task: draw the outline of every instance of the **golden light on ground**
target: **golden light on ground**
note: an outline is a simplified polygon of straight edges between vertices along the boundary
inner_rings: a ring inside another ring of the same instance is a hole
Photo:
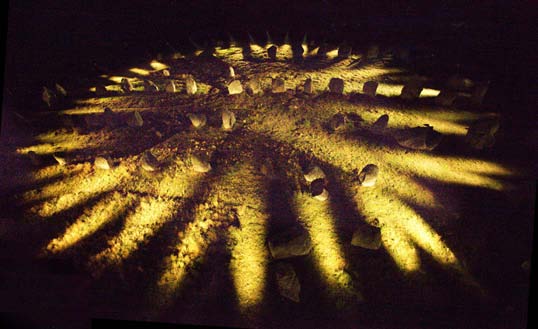
[[[307,229],[310,235],[313,246],[312,253],[321,276],[328,286],[330,290],[337,294],[341,293],[350,296],[356,295],[361,296],[359,292],[354,289],[350,275],[344,271],[346,264],[343,253],[340,247],[341,243],[334,224],[335,220],[331,214],[330,204],[327,202],[321,202],[306,194],[301,193],[294,196],[294,205],[297,210],[299,219]]]
[[[18,154],[26,154],[31,151],[32,151],[39,155],[45,155],[52,154],[56,152],[68,152],[84,148],[90,147],[94,144],[91,135],[80,135],[76,133],[58,132],[42,133],[34,139],[41,144],[26,147],[18,148],[17,151]]]
[[[131,72],[139,75],[146,76],[150,74],[150,71],[144,69],[138,68],[132,68],[128,70]]]
[[[250,50],[254,53],[255,53],[259,55],[265,52],[265,49],[261,46],[257,44],[250,43],[249,46],[250,46]]]
[[[108,241],[108,247],[104,250],[96,255],[91,257],[90,262],[91,267],[95,274],[99,274],[105,267],[112,265],[119,265],[135,251],[137,250],[140,245],[149,241],[160,227],[174,215],[174,211],[178,205],[175,201],[154,197],[145,197],[140,200],[140,203],[133,212],[127,215],[123,228],[115,237]]]
[[[382,95],[388,97],[395,97],[400,96],[401,92],[403,88],[403,85],[399,84],[389,84],[380,82],[377,89],[377,94]]]
[[[286,59],[290,59],[293,57],[293,53],[292,48],[290,44],[282,44],[278,49],[277,59],[279,57],[284,60]]]
[[[122,79],[127,78],[128,77],[120,76],[110,76],[106,78],[109,78],[107,79],[113,82],[118,83],[118,84],[121,83]]]
[[[316,56],[318,53],[320,47],[316,47],[311,50],[310,51],[308,54],[309,57]]]
[[[119,166],[110,170],[99,170],[92,173],[92,166],[87,163],[80,165],[82,169],[80,174],[45,186],[39,190],[33,190],[23,193],[22,197],[25,202],[50,199],[35,207],[39,215],[43,217],[49,217],[66,210],[82,204],[101,193],[113,190],[117,185],[121,183],[122,179],[127,176],[127,169],[123,166]]]
[[[419,98],[432,97],[437,97],[440,92],[440,90],[438,90],[427,88],[423,88],[419,96]]]
[[[77,218],[75,222],[67,228],[65,232],[59,237],[54,239],[46,246],[46,250],[53,253],[58,253],[76,244],[83,239],[93,234],[107,223],[115,219],[129,204],[133,202],[133,195],[121,195],[118,191],[106,196],[90,209]]]
[[[156,71],[164,70],[169,68],[169,66],[156,60],[154,60],[150,62],[150,66]]]
[[[338,55],[338,49],[333,49],[335,50],[332,50],[326,53],[327,58],[332,59],[336,58]]]
[[[381,231],[382,239],[382,243],[384,247],[390,255],[400,270],[401,270],[405,273],[412,273],[419,270],[421,266],[421,263],[418,251],[409,238],[406,233],[399,229],[389,226],[385,226]]]

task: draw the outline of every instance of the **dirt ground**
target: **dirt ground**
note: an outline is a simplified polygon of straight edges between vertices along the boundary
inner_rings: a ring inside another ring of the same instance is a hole
[[[494,147],[475,151],[464,142],[468,126],[476,120],[500,116],[491,106],[472,107],[469,103],[470,90],[461,91],[453,106],[437,106],[433,100],[445,83],[439,78],[413,72],[396,62],[394,53],[384,52],[368,62],[362,53],[343,59],[329,51],[328,57],[315,56],[315,44],[308,44],[302,60],[292,60],[291,46],[280,46],[277,60],[268,60],[265,45],[218,45],[213,56],[173,54],[86,80],[94,84],[68,91],[68,97],[31,115],[4,111],[0,157],[1,203],[1,311],[10,312],[13,323],[87,329],[90,317],[233,327],[288,328],[523,328],[526,324],[535,195],[532,167],[524,159],[511,156],[510,132],[502,115]],[[308,255],[278,261],[271,258],[266,240],[295,224],[306,228],[314,246]],[[394,137],[406,128],[429,124],[445,136],[434,151],[410,150],[398,145]],[[278,262],[291,263],[301,284],[300,302],[294,302],[279,295],[274,271]],[[303,174],[310,164],[318,165],[327,174],[329,201],[313,200]],[[350,245],[354,231],[365,223],[380,228],[382,245],[377,251]],[[369,162],[380,167],[379,179],[374,187],[355,186],[352,179]],[[420,98],[409,103],[398,98],[404,84],[414,77],[426,84]],[[262,93],[229,95],[226,86],[233,80],[259,82]],[[206,173],[193,172],[191,155],[207,155],[212,169]],[[328,129],[329,120],[338,112],[352,119],[339,132]],[[145,151],[150,151],[159,162],[159,169],[150,173],[140,166]],[[234,111],[237,121],[232,131],[222,130],[221,111]],[[334,76],[345,81],[343,96],[329,93],[327,87]],[[361,94],[364,82],[379,81],[378,94],[374,99]],[[192,126],[187,113],[206,114],[208,124],[197,129]],[[110,170],[95,168],[95,157],[111,157],[113,164]],[[184,81],[189,74],[197,81],[197,94],[187,95]],[[389,114],[388,128],[376,131],[371,125],[383,114]],[[271,93],[272,78],[283,78],[287,92]],[[296,90],[309,77],[314,83],[313,95]],[[121,78],[129,78],[135,90],[124,93],[120,87]],[[154,81],[161,91],[144,91],[143,80]],[[137,111],[144,121],[141,127],[127,125]],[[68,162],[61,166],[51,155],[60,153]],[[176,82],[177,92],[164,91],[170,81]],[[33,151],[40,161],[34,165],[28,154]],[[96,86],[106,86],[106,94],[96,94]],[[520,141],[532,149],[533,139]],[[113,110],[110,116],[104,113],[105,106]],[[236,77],[227,76],[232,65]]]

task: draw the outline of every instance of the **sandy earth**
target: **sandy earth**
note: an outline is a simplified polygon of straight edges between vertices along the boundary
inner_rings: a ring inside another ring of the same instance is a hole
[[[50,323],[63,327],[88,327],[88,318],[109,318],[246,327],[346,327],[405,328],[440,327],[519,328],[525,324],[529,275],[525,264],[531,255],[533,186],[526,167],[502,156],[502,127],[493,150],[473,150],[463,142],[467,127],[476,119],[497,117],[488,109],[468,106],[469,91],[463,91],[453,107],[434,106],[433,97],[439,93],[440,83],[425,76],[416,76],[427,85],[420,99],[407,103],[398,98],[403,85],[414,74],[392,64],[390,55],[366,63],[359,54],[348,58],[319,58],[307,47],[304,61],[291,61],[291,50],[280,46],[277,61],[269,61],[263,46],[216,48],[215,57],[172,55],[120,72],[109,72],[99,78],[109,93],[97,96],[94,89],[69,91],[69,98],[60,110],[44,110],[24,120],[12,113],[6,113],[2,133],[1,171],[2,263],[2,310],[32,314],[24,321]],[[307,229],[314,245],[310,254],[282,261],[272,260],[266,242],[273,235],[297,223]],[[415,151],[400,147],[392,137],[404,128],[430,124],[445,137],[435,151]],[[301,284],[299,304],[278,295],[274,270],[276,262],[292,263]],[[330,200],[324,202],[311,198],[303,172],[313,162],[327,173]],[[376,251],[350,245],[353,232],[363,223],[381,228],[382,247]],[[264,91],[260,94],[226,95],[230,64],[244,87],[248,79],[257,80]],[[380,166],[380,175],[374,187],[359,187],[351,183],[359,171],[370,162]],[[336,133],[328,130],[326,125],[335,113],[354,114],[357,120]],[[191,157],[194,153],[208,156],[212,169],[206,173],[193,172]],[[150,150],[160,163],[158,171],[148,172],[141,168],[142,154]],[[232,132],[221,129],[221,111],[232,110],[238,119]],[[344,95],[331,95],[326,89],[332,76],[345,80]],[[369,80],[379,81],[378,97],[361,96],[362,85]],[[195,130],[187,117],[187,113],[205,113],[208,125]],[[271,78],[283,77],[288,93],[271,94]],[[183,80],[191,74],[199,84],[197,94],[187,96]],[[114,161],[110,171],[94,167],[95,156],[108,156]],[[389,114],[388,128],[375,132],[370,126],[383,114]],[[307,78],[313,79],[314,95],[294,90]],[[119,84],[122,77],[130,78],[136,90],[123,94]],[[126,123],[136,110],[144,120],[142,127],[130,127]],[[143,79],[152,79],[162,91],[144,92]],[[51,155],[61,151],[69,163],[60,166]],[[163,91],[170,80],[176,81],[177,93]],[[41,159],[37,166],[29,160],[31,150]],[[115,113],[109,118],[102,112],[107,106]],[[273,168],[273,180],[264,168]]]

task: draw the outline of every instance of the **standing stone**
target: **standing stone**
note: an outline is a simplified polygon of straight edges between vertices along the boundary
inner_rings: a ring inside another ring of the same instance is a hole
[[[409,128],[402,131],[394,136],[398,144],[406,148],[417,150],[428,150],[430,151],[434,149],[438,146],[442,139],[442,135],[436,131],[430,126],[426,124],[424,127],[419,127]]]
[[[53,157],[59,165],[66,165],[68,161],[67,160],[65,156],[65,154],[59,153],[55,153],[54,152]]]
[[[421,82],[417,80],[411,80],[404,86],[401,92],[401,96],[400,97],[405,100],[412,100],[417,99],[422,91],[423,87],[422,82]]]
[[[197,86],[196,82],[193,77],[189,76],[188,76],[185,81],[185,85],[187,94],[192,95],[196,93],[197,91]]]
[[[246,86],[245,88],[247,93],[250,95],[259,94],[262,90],[259,81],[252,79],[251,79],[247,81]]]
[[[269,238],[268,245],[271,256],[275,259],[282,259],[306,255],[312,250],[312,242],[307,231],[300,226],[296,226],[282,232]]]
[[[351,55],[352,51],[352,47],[346,44],[342,45],[338,48],[338,58],[343,58],[341,59],[349,58]]]
[[[329,129],[332,131],[337,131],[341,130],[346,127],[345,126],[346,120],[344,115],[340,113],[338,113],[334,115],[329,122]]]
[[[474,86],[474,85],[473,81],[460,75],[456,74],[455,74],[448,78],[448,79],[446,83],[447,88],[451,90],[464,91],[468,90]]]
[[[190,120],[194,128],[199,128],[204,127],[207,121],[207,117],[202,113],[197,114],[191,113],[190,113],[186,115]]]
[[[342,79],[338,78],[331,78],[330,82],[329,83],[329,89],[331,93],[342,94],[344,90],[344,82]]]
[[[470,100],[472,105],[478,106],[482,105],[485,96],[488,90],[489,86],[489,82],[485,83],[477,84],[471,96]]]
[[[210,163],[205,155],[191,155],[191,162],[192,170],[199,173],[204,173],[209,172],[212,168]]]
[[[132,115],[127,119],[127,122],[128,126],[135,128],[136,127],[142,127],[144,122],[139,112],[138,111],[134,111]]]
[[[277,263],[275,272],[276,280],[278,288],[280,295],[297,303],[301,302],[300,301],[300,291],[301,287],[297,276],[294,270],[292,265],[287,263]]]
[[[274,61],[276,60],[277,52],[277,46],[275,45],[271,45],[273,46],[269,47],[267,51],[268,55],[269,58]]]
[[[385,115],[381,115],[372,125],[372,128],[375,130],[382,130],[386,128],[388,124],[389,118],[390,117],[386,114],[383,114]]]
[[[228,77],[231,78],[235,78],[235,71],[233,67],[231,66],[229,66],[228,71]]]
[[[308,170],[304,175],[305,180],[309,183],[317,179],[325,179],[326,176],[322,169],[318,166],[311,166]]]
[[[112,160],[108,157],[96,157],[94,163],[95,167],[99,169],[108,170],[112,167]]]
[[[379,172],[379,167],[373,164],[367,164],[362,170],[358,176],[358,181],[361,186],[370,187],[375,185],[376,183]]]
[[[312,78],[308,78],[305,80],[304,87],[304,92],[310,94],[314,93],[313,92],[313,85]]]
[[[110,128],[114,128],[120,125],[119,121],[118,123],[118,118],[114,112],[108,107],[105,107],[103,114],[104,122],[105,120],[105,125]]]
[[[141,165],[144,170],[149,171],[154,171],[158,170],[159,166],[159,162],[158,161],[152,153],[149,150],[144,152],[141,158]]]
[[[272,80],[272,93],[282,93],[286,92],[286,89],[284,80],[280,78],[276,78]]]
[[[366,58],[369,60],[377,59],[379,56],[379,48],[377,45],[373,45],[369,47],[367,51]]]
[[[466,135],[465,140],[469,145],[476,149],[482,149],[492,147],[495,141],[495,136],[500,126],[499,120],[495,118],[496,119],[490,119],[480,120],[475,122],[469,127]]]
[[[144,80],[144,90],[147,92],[155,92],[159,91],[159,89],[158,87],[153,81],[149,80]]]
[[[363,86],[363,93],[371,97],[375,97],[376,96],[376,92],[378,87],[378,83],[375,81],[367,81]]]
[[[375,250],[380,249],[382,242],[381,235],[381,231],[378,227],[367,225],[363,225],[357,229],[353,234],[351,242],[352,245],[368,249]]]
[[[458,95],[456,92],[452,91],[445,90],[441,90],[437,97],[435,97],[435,101],[434,99],[436,105],[445,106],[452,106],[453,102],[454,102]]]
[[[170,81],[169,81],[165,88],[165,91],[171,93],[175,93],[177,90],[176,86],[173,80],[172,80]]]
[[[54,97],[55,97],[51,90],[46,87],[43,87],[42,95],[42,99],[45,104],[46,104],[48,108],[51,108],[51,105]]]
[[[67,97],[67,92],[62,86],[57,83],[55,85],[56,93],[57,91],[56,95],[63,97]]]
[[[303,60],[304,50],[301,44],[297,43],[293,43],[292,46],[292,55],[294,60]]]
[[[316,199],[321,201],[325,201],[328,199],[329,195],[328,191],[325,188],[326,183],[325,179],[320,178],[313,181],[312,182],[310,186],[311,195]]]
[[[164,69],[163,71],[162,69],[162,75],[165,77],[169,77],[170,75],[170,71],[168,69]]]
[[[241,83],[239,80],[235,80],[228,84],[228,92],[230,95],[239,94],[243,92],[243,88]]]
[[[121,81],[121,88],[123,92],[130,92],[134,89],[132,84],[130,80],[126,78],[122,78]]]
[[[234,113],[228,110],[224,110],[222,113],[222,126],[223,130],[229,131],[232,130],[235,124],[236,120],[236,118]]]

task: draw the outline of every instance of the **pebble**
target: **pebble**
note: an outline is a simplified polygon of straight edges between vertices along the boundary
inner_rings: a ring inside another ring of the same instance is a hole
[[[196,82],[193,77],[189,76],[185,79],[185,85],[187,94],[192,95],[196,93],[197,91],[197,86]]]
[[[165,91],[171,93],[175,93],[177,90],[176,86],[174,82],[175,81],[169,81],[165,88]]]
[[[342,94],[344,90],[344,82],[342,79],[338,78],[331,78],[330,82],[329,83],[329,89],[331,93]]]
[[[121,81],[121,87],[122,91],[127,92],[131,92],[133,90],[133,86],[130,80],[126,78],[122,78]]]
[[[199,128],[204,127],[207,121],[207,117],[202,113],[197,114],[193,113],[190,113],[186,115],[190,120],[194,128]]]
[[[224,110],[222,113],[222,128],[227,131],[228,131],[232,130],[236,122],[236,118],[234,113],[233,112],[228,110]]]
[[[282,93],[286,92],[286,89],[284,80],[280,78],[276,78],[272,80],[272,93]]]
[[[139,112],[138,111],[134,111],[132,115],[128,118],[127,122],[128,126],[133,127],[142,127],[144,122]]]
[[[359,185],[367,187],[371,187],[375,185],[378,177],[379,171],[379,167],[374,164],[368,164],[363,168],[358,177]]]
[[[239,80],[235,80],[228,84],[228,92],[230,95],[239,94],[243,92],[243,88],[241,83]]]
[[[99,169],[108,170],[112,167],[112,160],[108,157],[96,157],[94,163],[95,167]]]
[[[376,92],[378,87],[378,83],[375,81],[367,81],[363,86],[363,93],[371,97],[375,97],[376,96]]]
[[[200,173],[204,173],[208,172],[212,169],[211,165],[207,159],[206,156],[202,155],[192,155],[191,158],[192,169],[196,172]]]

